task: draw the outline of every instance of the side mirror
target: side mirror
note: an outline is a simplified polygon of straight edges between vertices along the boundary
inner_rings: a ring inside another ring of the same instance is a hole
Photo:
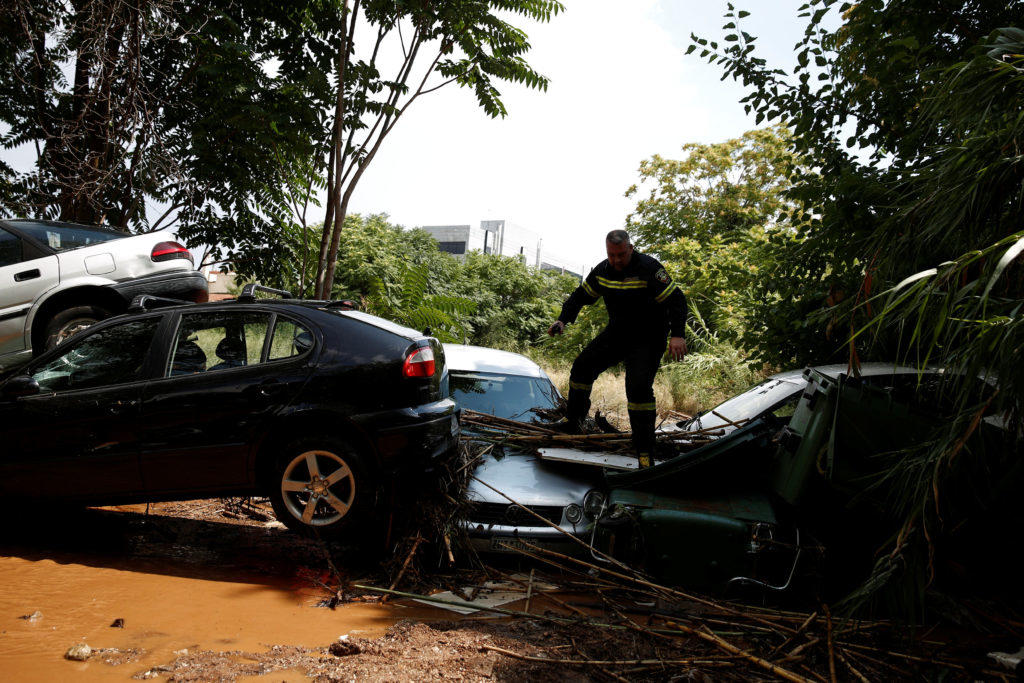
[[[4,384],[2,388],[2,393],[5,398],[13,398],[38,394],[41,390],[39,383],[36,379],[28,375],[20,375],[13,377]]]

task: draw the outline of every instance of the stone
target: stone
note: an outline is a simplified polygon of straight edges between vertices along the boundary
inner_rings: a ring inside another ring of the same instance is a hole
[[[65,654],[65,658],[74,661],[87,661],[93,653],[92,648],[86,644],[82,643],[71,646]]]

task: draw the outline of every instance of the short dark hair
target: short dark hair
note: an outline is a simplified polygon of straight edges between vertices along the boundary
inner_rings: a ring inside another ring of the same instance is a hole
[[[606,242],[616,245],[625,243],[626,244],[630,244],[630,240],[627,232],[623,230],[619,229],[617,230],[613,230],[608,233],[606,237]]]

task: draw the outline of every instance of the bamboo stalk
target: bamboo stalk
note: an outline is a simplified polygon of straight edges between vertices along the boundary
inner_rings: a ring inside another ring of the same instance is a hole
[[[524,607],[524,611],[529,612],[530,603],[533,591],[533,586],[534,574],[535,570],[531,567],[527,589],[526,599]]]
[[[425,539],[417,534],[410,551],[406,557],[397,575],[390,586],[390,590],[394,590],[404,574],[408,565],[415,553],[420,543]],[[382,600],[382,605],[387,599],[387,595]]]
[[[812,612],[796,631],[786,639],[783,643],[779,645],[771,652],[769,656],[773,656],[782,650],[787,646],[805,630],[814,620],[818,616],[817,612]]]
[[[776,629],[793,632],[792,628],[771,622],[765,619],[747,614],[713,601],[662,586],[638,577],[633,577],[559,553],[536,546],[525,541],[520,541],[526,546],[540,553],[557,557],[629,581],[672,595],[713,608],[722,612],[744,617]],[[662,618],[667,618],[658,614]]]
[[[492,651],[517,659],[540,663],[593,666],[637,666],[648,665],[657,666],[661,665],[692,666],[720,666],[723,660],[696,658],[672,660],[650,659],[614,660],[584,660],[547,658],[521,654],[495,646],[485,644],[480,647],[485,650]]]
[[[831,683],[837,683],[835,661],[835,657],[833,639],[833,627],[831,615],[827,604],[823,604],[822,608],[826,618],[827,634],[827,645],[829,657],[829,670]]]
[[[869,683],[868,679],[856,668],[849,661],[842,653],[841,651],[837,651],[836,655],[839,659],[861,683]]]
[[[728,652],[742,657],[773,674],[793,683],[808,683],[808,679],[776,665],[736,646],[707,630],[697,630],[680,623],[669,621],[668,625],[696,636],[701,639],[711,643]]]

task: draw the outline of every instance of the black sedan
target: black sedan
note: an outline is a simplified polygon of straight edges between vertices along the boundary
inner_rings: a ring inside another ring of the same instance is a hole
[[[143,306],[94,326],[0,380],[0,496],[4,499],[46,499],[102,504],[256,494],[268,495],[280,520],[294,530],[334,537],[371,518],[388,482],[404,471],[422,472],[457,444],[457,407],[449,395],[444,351],[435,338],[335,303],[242,297],[238,301],[168,306],[150,310]]]

